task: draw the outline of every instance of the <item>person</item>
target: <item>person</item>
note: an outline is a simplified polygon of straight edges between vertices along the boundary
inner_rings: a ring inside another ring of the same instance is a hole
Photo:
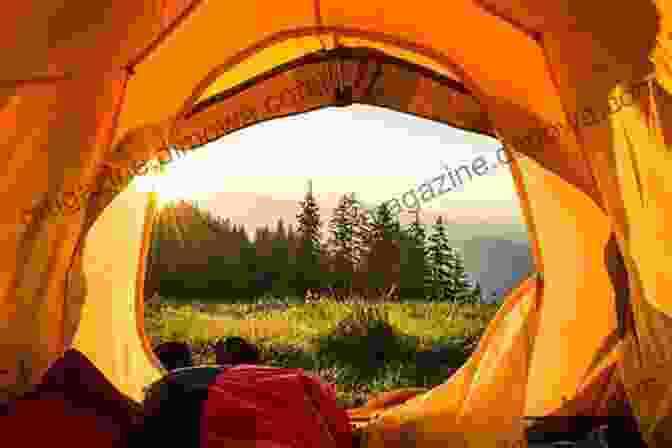
[[[258,364],[260,361],[260,354],[258,348],[241,337],[237,336],[232,336],[227,338],[221,339],[215,344],[215,349],[216,363],[219,365]]]
[[[242,364],[237,366],[205,365],[171,371],[148,388],[143,401],[144,412],[143,429],[135,439],[135,447],[141,448],[166,443],[170,446],[213,448],[239,447],[260,448],[352,448],[355,441],[347,412],[337,402],[335,387],[309,372],[298,369]]]
[[[193,361],[191,351],[189,345],[183,342],[172,341],[159,344],[154,350],[161,363],[166,369],[170,371],[181,368],[192,367],[193,365]]]

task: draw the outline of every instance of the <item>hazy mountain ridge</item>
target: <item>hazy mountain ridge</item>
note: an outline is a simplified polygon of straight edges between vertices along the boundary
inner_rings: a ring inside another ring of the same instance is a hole
[[[420,219],[428,229],[438,216],[442,216],[447,226],[448,234],[453,245],[463,253],[467,271],[480,282],[485,294],[489,296],[496,291],[506,290],[514,286],[534,269],[532,261],[529,240],[522,219],[514,217],[481,217],[463,213],[455,215],[452,210],[425,210],[420,211]],[[213,195],[211,199],[197,201],[202,207],[221,217],[231,219],[232,223],[243,224],[251,236],[256,228],[267,225],[274,229],[278,219],[282,218],[286,225],[291,223],[296,229],[296,215],[299,209],[298,204],[299,200],[277,199],[256,193],[234,192],[221,192]],[[323,229],[326,233],[328,221],[340,195],[333,194],[325,195],[316,194],[316,198],[321,210]],[[400,219],[401,224],[409,224],[413,219],[413,215],[402,212]]]

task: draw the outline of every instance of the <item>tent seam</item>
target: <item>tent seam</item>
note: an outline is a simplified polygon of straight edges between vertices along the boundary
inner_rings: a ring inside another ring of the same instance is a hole
[[[484,0],[473,0],[476,5],[485,12],[490,15],[504,21],[512,26],[518,30],[524,33],[531,39],[538,43],[541,41],[542,35],[541,31],[534,30],[513,19],[514,18],[507,17],[500,13],[496,11],[493,7],[488,5],[484,3]]]
[[[273,44],[295,38],[315,36],[316,32],[335,33],[348,37],[352,36],[366,39],[376,42],[395,46],[401,49],[407,50],[434,60],[441,66],[451,70],[460,77],[463,82],[472,93],[476,101],[480,103],[478,95],[485,98],[486,96],[467,72],[450,58],[432,47],[406,40],[397,36],[393,36],[386,33],[339,26],[325,26],[319,27],[312,26],[295,28],[277,32],[266,37],[247,47],[230,57],[223,63],[211,70],[194,88],[191,95],[186,99],[177,115],[176,120],[182,117],[212,82],[224,73],[243,62],[250,57],[268,48]]]
[[[570,127],[574,132],[584,164],[587,166],[592,183],[591,188],[598,196],[594,198],[590,195],[589,195],[603,212],[606,212],[606,207],[603,195],[599,188],[596,176],[585,149],[583,139],[580,132],[570,125]],[[571,123],[569,119],[570,116],[562,96],[559,82],[555,73],[551,65],[547,50],[542,40],[540,40],[539,44],[543,57],[547,72],[555,90],[555,95],[560,103],[565,120]]]
[[[195,102],[189,111],[184,113],[183,118],[189,118],[198,113],[216,99],[227,99],[261,82],[266,81],[303,65],[324,63],[329,62],[338,53],[346,52],[350,54],[340,56],[344,59],[352,59],[378,62],[379,67],[382,63],[399,65],[421,74],[440,84],[448,86],[452,89],[471,96],[478,103],[478,98],[461,83],[432,69],[385,53],[374,48],[364,47],[351,47],[343,46],[336,49],[328,50],[324,52],[320,50],[305,55],[286,63],[277,66],[265,72],[255,76],[232,87],[214,94],[203,100]],[[363,56],[366,51],[366,57]]]

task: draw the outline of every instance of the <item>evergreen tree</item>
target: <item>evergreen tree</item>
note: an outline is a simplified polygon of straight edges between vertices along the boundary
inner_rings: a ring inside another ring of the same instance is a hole
[[[448,244],[448,240],[442,218],[440,215],[432,227],[432,232],[429,238],[429,245],[428,250],[431,275],[429,279],[428,288],[432,298],[436,300],[445,300],[451,298],[452,286],[452,264],[453,260],[452,251]]]
[[[368,279],[370,295],[377,295],[394,284],[398,286],[400,282],[401,260],[400,246],[401,240],[401,227],[399,221],[392,213],[387,203],[382,203],[375,210],[366,241],[367,249],[365,267]]]
[[[256,251],[253,243],[250,239],[247,231],[243,225],[239,225],[234,232],[239,243],[240,251],[240,262],[237,267],[236,271],[237,275],[233,279],[234,290],[236,291],[236,296],[247,299],[254,298],[256,294],[255,285],[257,266]]]
[[[406,298],[420,298],[424,299],[428,294],[425,285],[432,278],[432,274],[428,260],[428,254],[426,230],[420,221],[419,216],[419,211],[415,209],[415,220],[404,230],[407,237],[407,247],[405,251],[405,257],[406,261],[402,270],[403,285],[402,292]]]
[[[283,220],[279,219],[277,223],[276,230],[272,236],[271,247],[272,245],[271,265],[273,269],[273,284],[272,291],[273,295],[283,297],[290,294],[290,287],[289,278],[292,273],[289,254],[289,245],[287,237],[287,233]]]
[[[355,239],[357,222],[356,200],[353,193],[341,197],[329,223],[330,238],[328,244],[331,261],[331,272],[333,284],[339,294],[348,293],[352,290],[354,274],[358,261],[355,247],[356,243]]]
[[[308,289],[314,290],[319,289],[320,285],[319,268],[321,260],[322,251],[321,236],[321,224],[319,209],[312,190],[312,181],[309,181],[308,190],[303,201],[300,202],[300,210],[297,215],[298,225],[297,231],[298,235],[297,278],[299,293],[303,296]]]
[[[352,207],[353,233],[352,249],[353,249],[354,272],[352,282],[352,291],[349,293],[364,296],[368,285],[368,281],[365,263],[368,251],[369,239],[372,226],[371,214],[364,207],[359,199],[352,193],[351,195],[353,199]]]

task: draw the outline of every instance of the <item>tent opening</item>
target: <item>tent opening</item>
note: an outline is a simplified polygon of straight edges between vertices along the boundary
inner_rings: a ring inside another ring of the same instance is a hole
[[[260,347],[264,364],[310,369],[337,386],[344,407],[360,406],[375,393],[401,387],[431,388],[444,382],[465,363],[506,294],[534,272],[530,243],[507,160],[497,140],[418,117],[372,106],[355,105],[342,108],[327,108],[255,125],[210,143],[185,156],[175,158],[154,181],[159,206],[153,225],[145,276],[145,330],[153,348],[168,341],[187,342],[192,348],[195,364],[215,363],[214,343],[224,337],[241,336]]]

